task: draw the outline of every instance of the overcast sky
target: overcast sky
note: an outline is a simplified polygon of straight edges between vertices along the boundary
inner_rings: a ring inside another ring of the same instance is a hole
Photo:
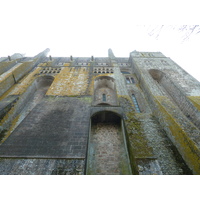
[[[98,56],[107,56],[108,48],[111,48],[116,56],[121,56],[128,57],[130,52],[134,50],[143,51],[161,51],[165,56],[170,57],[177,63],[196,78],[200,81],[200,63],[199,59],[200,45],[200,34],[196,34],[188,40],[183,42],[179,33],[166,31],[158,38],[149,35],[147,30],[139,24],[195,24],[194,19],[198,18],[199,11],[197,6],[198,1],[169,1],[153,0],[149,1],[111,0],[1,0],[0,3],[1,10],[0,15],[0,57],[11,55],[15,53],[26,53],[26,56],[33,56],[47,48],[50,48],[50,55],[55,56],[85,56],[90,57],[91,55]]]

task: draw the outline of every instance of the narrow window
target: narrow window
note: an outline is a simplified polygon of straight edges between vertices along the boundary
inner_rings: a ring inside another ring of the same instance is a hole
[[[127,76],[126,81],[128,83],[130,83],[130,80]]]
[[[106,94],[102,94],[102,101],[105,102],[106,102]]]
[[[131,76],[131,82],[134,83],[136,82],[134,80]]]
[[[134,94],[132,94],[132,98],[135,108],[135,109],[137,113],[141,113],[138,103]]]

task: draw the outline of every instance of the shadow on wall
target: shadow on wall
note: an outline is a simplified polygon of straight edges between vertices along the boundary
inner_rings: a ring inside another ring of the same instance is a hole
[[[92,116],[92,124],[95,123],[93,124],[100,123],[115,123],[120,124],[121,120],[121,118],[115,113],[108,111],[103,111],[98,113],[97,113]]]
[[[18,101],[16,103],[13,111],[9,114],[9,111],[7,114],[7,120],[4,122],[3,127],[8,130],[9,130],[10,127],[12,122],[16,117],[18,119],[16,120],[15,121],[15,126],[12,128],[16,128],[21,122],[33,109],[37,104],[41,102],[46,93],[48,89],[52,83],[54,79],[54,77],[50,76],[43,76],[36,78],[36,79],[27,89],[20,97]]]
[[[38,104],[41,102],[50,86],[52,83],[54,79],[54,77],[50,76],[41,76],[37,78],[33,83],[27,90],[27,92],[31,95],[29,95],[25,98],[24,99],[24,106],[21,112],[21,117],[26,117],[28,113],[30,113],[33,108]]]

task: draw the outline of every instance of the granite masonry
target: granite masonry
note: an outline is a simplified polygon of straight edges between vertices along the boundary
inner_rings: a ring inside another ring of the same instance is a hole
[[[47,49],[32,58],[17,53],[0,59],[0,175],[22,174],[27,175],[132,175],[183,175],[200,174],[200,83],[169,58],[158,52],[141,52],[135,51],[131,52],[129,57],[116,57],[110,48],[108,52],[108,57],[58,57],[46,56],[51,50]]]

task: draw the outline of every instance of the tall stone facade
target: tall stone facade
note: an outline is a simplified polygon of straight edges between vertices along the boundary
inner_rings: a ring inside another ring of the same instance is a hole
[[[33,57],[25,57],[19,54],[0,59],[0,174],[50,174],[55,175],[110,174],[117,175],[122,174],[145,175],[157,174],[161,175],[174,174],[200,174],[200,83],[169,58],[158,52],[131,52],[129,57],[116,57],[110,48],[108,52],[108,57],[47,57],[48,49]]]

